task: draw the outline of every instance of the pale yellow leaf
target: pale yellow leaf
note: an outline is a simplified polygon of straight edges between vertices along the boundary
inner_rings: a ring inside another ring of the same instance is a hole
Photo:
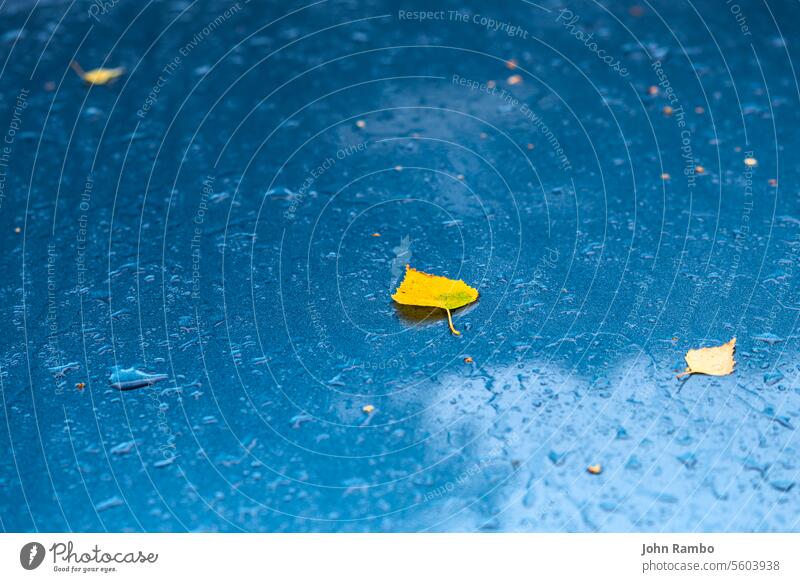
[[[121,76],[125,73],[125,69],[121,67],[113,68],[98,68],[87,71],[84,71],[77,62],[73,61],[70,65],[82,79],[86,82],[93,85],[105,85]]]
[[[734,354],[736,342],[736,338],[732,338],[729,342],[719,346],[696,349],[690,349],[686,354],[685,358],[687,365],[685,372],[678,375],[678,377],[691,374],[704,374],[718,376],[730,375],[734,370],[735,365]]]

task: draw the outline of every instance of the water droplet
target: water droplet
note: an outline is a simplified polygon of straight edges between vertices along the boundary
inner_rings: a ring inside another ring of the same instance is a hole
[[[121,390],[130,390],[150,385],[167,379],[167,376],[163,374],[150,374],[132,367],[128,368],[123,368],[116,366],[111,369],[109,381],[112,387]]]

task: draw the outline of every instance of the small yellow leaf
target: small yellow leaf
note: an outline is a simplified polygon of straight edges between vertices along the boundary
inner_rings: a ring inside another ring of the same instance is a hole
[[[450,328],[455,335],[461,335],[453,326],[450,311],[473,302],[479,297],[478,291],[460,280],[453,280],[445,277],[424,273],[406,265],[406,272],[405,277],[396,291],[392,296],[393,300],[404,305],[434,307],[446,309]]]
[[[677,376],[678,377],[695,373],[719,376],[730,375],[734,370],[735,363],[734,356],[736,338],[732,338],[730,341],[720,346],[697,349],[690,349],[686,354],[685,358],[687,365],[686,370]]]
[[[72,67],[83,80],[88,83],[94,85],[105,85],[121,76],[125,73],[125,69],[121,67],[113,68],[99,68],[88,71],[84,71],[77,62],[73,61],[71,64]]]
[[[117,68],[109,69],[100,68],[92,70],[85,73],[83,77],[86,82],[96,85],[103,85],[123,75],[125,71],[123,68]]]

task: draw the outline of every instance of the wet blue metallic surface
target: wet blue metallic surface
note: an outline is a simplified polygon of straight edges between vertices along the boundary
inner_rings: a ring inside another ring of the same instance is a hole
[[[798,342],[800,222],[798,199],[797,5],[783,1],[745,8],[746,27],[727,7],[658,2],[630,12],[628,3],[580,3],[569,17],[558,3],[438,3],[436,7],[378,2],[260,3],[121,2],[91,16],[89,4],[48,3],[32,12],[2,7],[2,131],[13,127],[0,205],[3,421],[0,430],[0,524],[3,530],[150,531],[796,531],[800,528]],[[450,336],[443,314],[398,309],[389,299],[407,262],[425,271],[463,279],[480,290],[480,301],[454,314],[461,337]],[[731,377],[675,379],[687,349],[726,341],[737,336],[737,370]],[[125,66],[129,73],[112,86],[87,88],[67,66],[73,57],[88,67]],[[398,10],[445,10],[443,19],[420,22],[399,15]],[[601,55],[623,64],[626,74],[602,62]]]

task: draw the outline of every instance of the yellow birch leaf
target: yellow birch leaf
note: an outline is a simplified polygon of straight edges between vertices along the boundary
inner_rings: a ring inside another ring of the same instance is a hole
[[[442,308],[447,312],[450,329],[454,335],[461,335],[453,326],[451,310],[458,308],[473,302],[479,297],[478,291],[468,285],[462,280],[453,280],[445,277],[424,273],[406,265],[406,272],[403,280],[392,297],[395,302],[405,305]]]
[[[113,68],[99,68],[88,71],[84,71],[77,62],[73,61],[70,65],[82,79],[86,82],[93,85],[105,85],[121,76],[125,73],[125,69],[121,67]]]
[[[702,374],[718,376],[730,375],[734,370],[735,363],[734,356],[736,338],[732,338],[729,342],[719,346],[697,349],[690,349],[686,354],[685,358],[687,365],[685,372],[680,373],[677,377],[680,377],[691,374]]]

